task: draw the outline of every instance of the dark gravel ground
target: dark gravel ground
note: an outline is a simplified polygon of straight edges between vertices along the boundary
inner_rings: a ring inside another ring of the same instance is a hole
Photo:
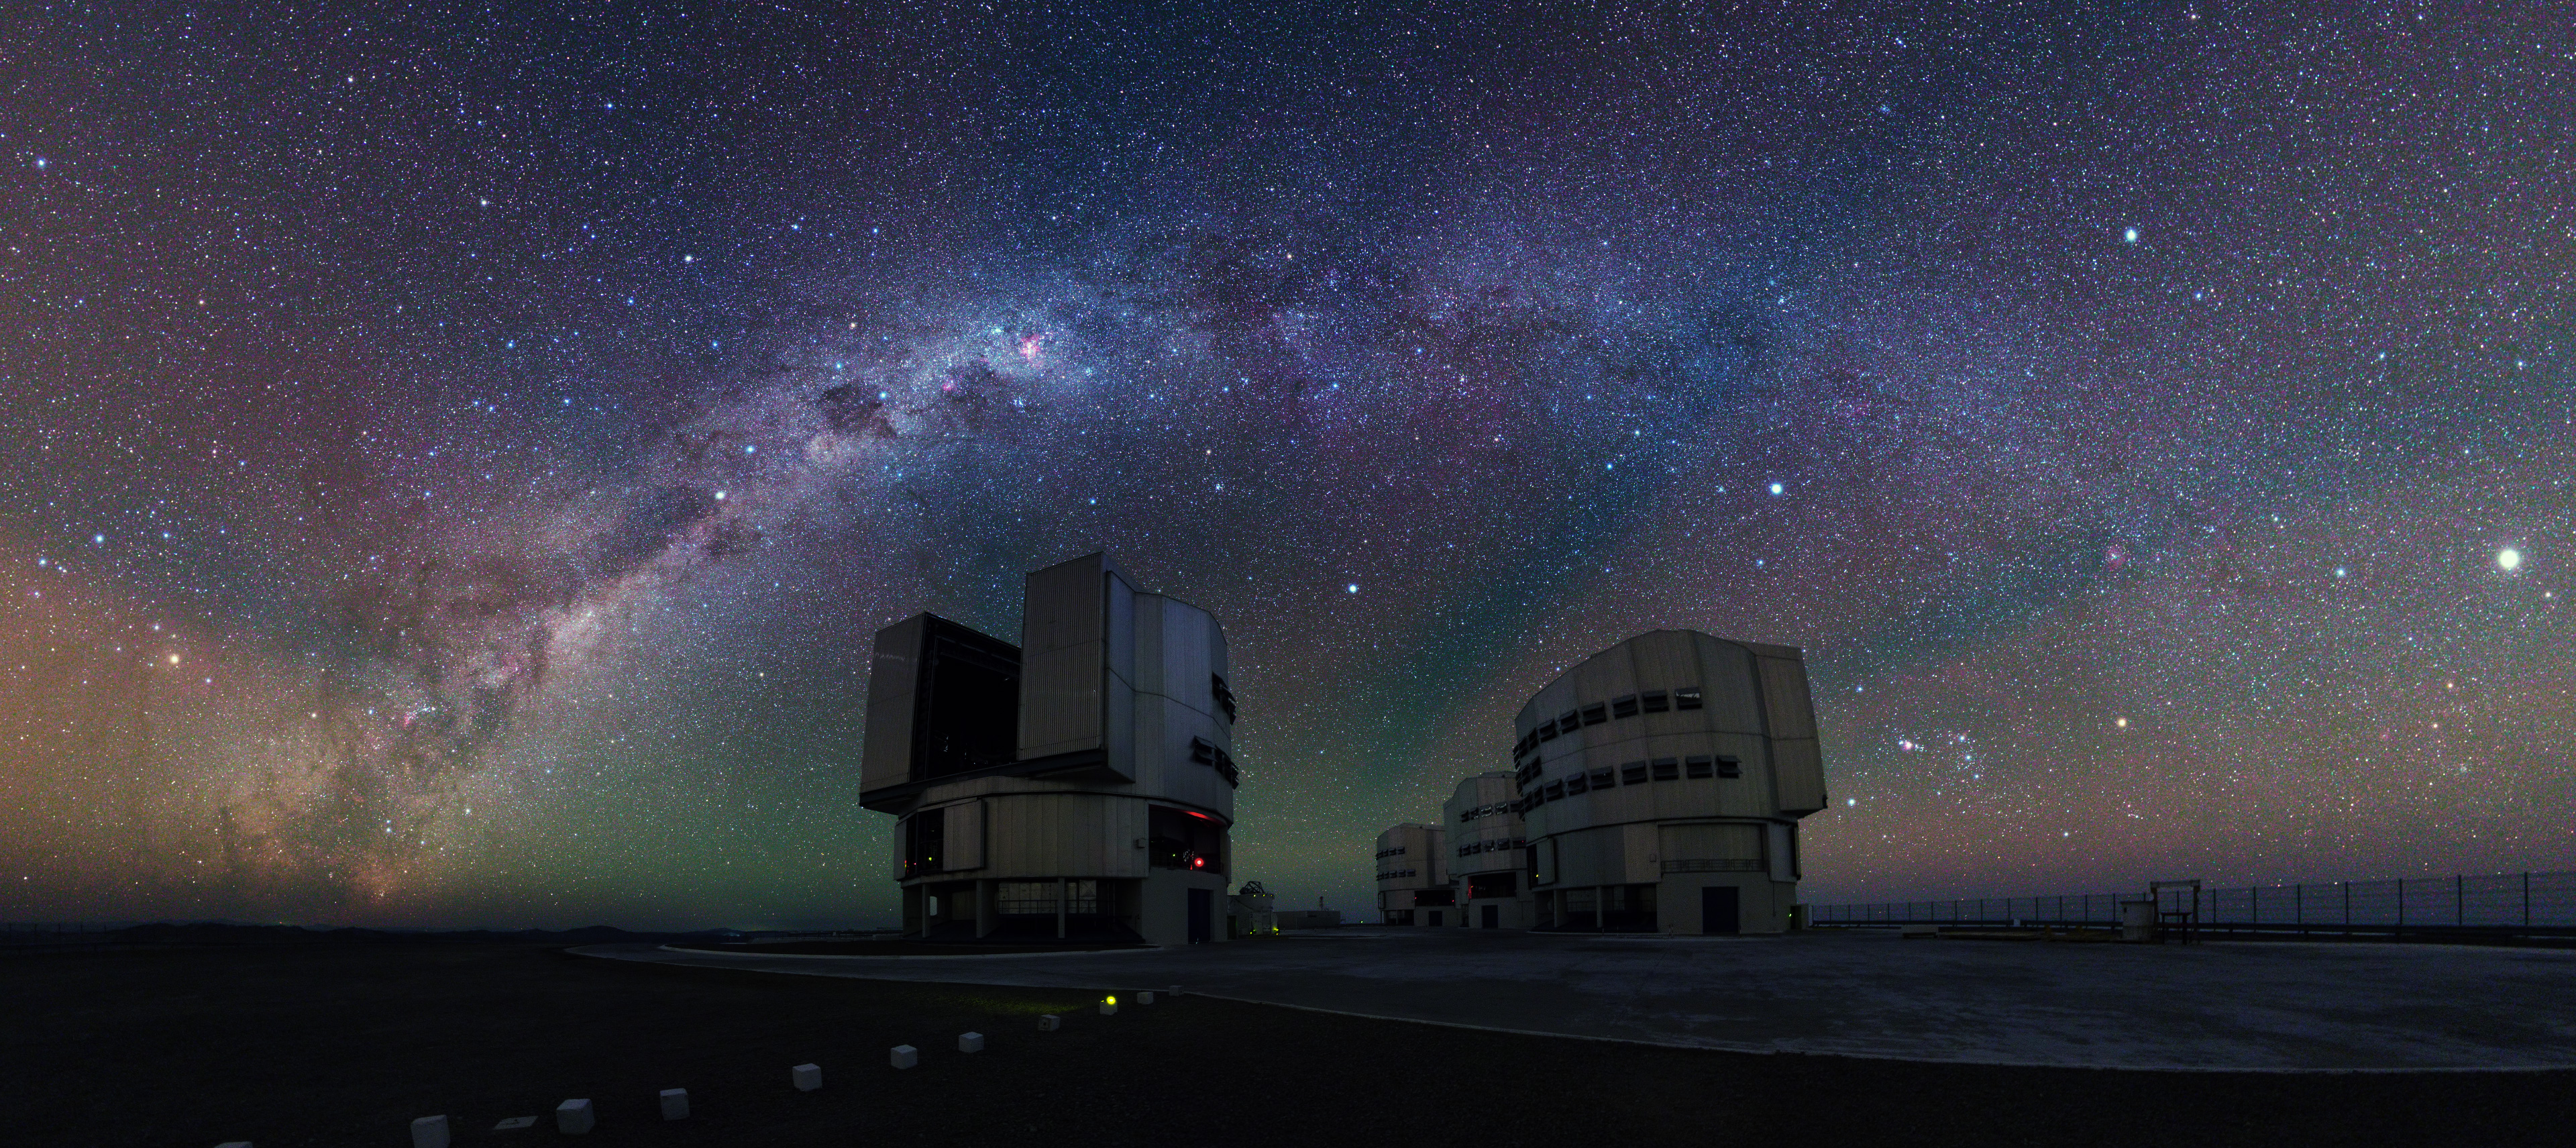
[[[2576,1143],[2576,1072],[2300,1076],[2002,1068],[1711,1052],[1496,1034],[1184,997],[1101,1017],[1088,994],[675,969],[576,957],[548,945],[422,942],[239,946],[11,959],[0,967],[0,1144],[198,1147],[245,1139],[261,1147],[406,1145],[413,1116],[449,1114],[459,1145],[558,1143],[550,1109],[567,1096],[595,1101],[598,1145],[1447,1145],[1740,1144],[1895,1145],[2565,1145]],[[688,1087],[695,1115],[677,1124],[658,1120],[655,1093]],[[794,1092],[788,1068],[812,1060],[826,1069],[823,1091]],[[886,1049],[907,1042],[923,1050],[919,1070],[890,1070]],[[541,1115],[535,1132],[492,1133],[498,1119]],[[985,1032],[986,1052],[957,1054],[956,1034]],[[1063,1032],[1035,1031],[1044,1012],[1065,1016]]]

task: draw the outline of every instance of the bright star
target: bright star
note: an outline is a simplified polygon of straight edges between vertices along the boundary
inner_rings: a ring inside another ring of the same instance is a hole
[[[2506,548],[2498,552],[2496,559],[2497,566],[2506,571],[2513,571],[2518,569],[2522,563],[2523,557],[2518,549]]]
[[[1785,490],[1784,484],[1775,482],[1769,485],[1769,493],[1774,496],[1779,496],[1784,494]]]
[[[2124,241],[2133,244],[2139,241],[2140,234],[2137,228],[2132,227],[2125,230],[2124,235]]]
[[[1358,593],[1360,588],[1358,584],[1354,583],[1346,584],[1346,592],[1350,594],[1354,594]]]

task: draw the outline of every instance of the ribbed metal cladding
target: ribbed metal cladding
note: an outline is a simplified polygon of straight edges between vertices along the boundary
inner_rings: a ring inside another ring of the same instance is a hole
[[[1023,637],[1023,670],[1018,756],[1023,760],[1104,748],[1104,667],[1108,562],[1094,553],[1027,575]]]

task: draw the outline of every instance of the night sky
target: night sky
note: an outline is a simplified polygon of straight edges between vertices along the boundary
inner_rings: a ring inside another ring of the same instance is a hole
[[[1509,766],[1510,714],[1560,668],[1638,631],[1675,626],[1806,649],[1834,806],[1804,822],[1807,900],[2128,889],[2154,876],[2241,882],[2574,867],[2576,360],[2576,34],[2550,5],[2068,5],[1764,4],[1699,15],[1603,6],[1527,22],[1467,3],[1440,15],[924,5],[867,14],[802,3],[16,6],[0,31],[0,917],[469,925],[781,926],[880,922],[894,911],[888,819],[856,804],[872,631],[925,608],[1016,642],[1022,573],[1096,548],[1225,624],[1242,705],[1237,871],[1296,902],[1365,908],[1376,832],[1436,812],[1460,776]]]

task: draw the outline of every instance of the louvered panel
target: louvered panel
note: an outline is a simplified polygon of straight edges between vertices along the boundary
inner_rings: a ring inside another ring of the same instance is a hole
[[[912,731],[920,658],[927,615],[917,615],[878,631],[872,659],[861,780],[862,791],[900,784],[910,779]]]
[[[1782,813],[1802,816],[1823,809],[1828,802],[1818,742],[1812,739],[1774,740],[1772,747],[1779,806]]]
[[[1771,737],[1791,739],[1810,739],[1816,736],[1812,702],[1807,678],[1802,661],[1789,658],[1760,658],[1763,696],[1767,705]]]
[[[1102,669],[1106,661],[1103,558],[1090,555],[1029,574],[1027,579],[1023,628],[1023,673],[1018,755],[1023,760],[1103,747]]]
[[[1733,643],[1705,637],[1697,644],[1703,682],[1704,728],[1724,732],[1757,734],[1763,732],[1761,705],[1762,694],[1755,678],[1754,660],[1745,649]]]
[[[945,817],[943,870],[953,872],[984,868],[985,816],[984,801],[971,800],[946,807],[938,812]]]

